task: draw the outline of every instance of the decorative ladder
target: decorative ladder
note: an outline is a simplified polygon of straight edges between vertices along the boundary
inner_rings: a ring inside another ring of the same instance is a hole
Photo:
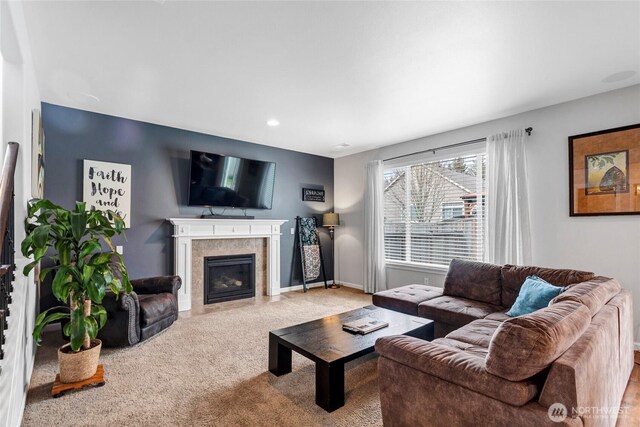
[[[307,278],[305,264],[307,263],[304,250],[304,242],[302,226],[302,222],[303,218],[296,216],[296,238],[294,244],[299,248],[302,272],[303,290],[305,294],[308,289],[307,285],[309,280],[314,280],[317,278]],[[313,233],[318,246],[321,271],[321,273],[326,290],[328,288],[322,251],[322,247],[320,237],[317,230],[318,226],[316,217],[308,217],[313,220],[314,228]],[[293,280],[293,270],[292,268],[291,281]]]

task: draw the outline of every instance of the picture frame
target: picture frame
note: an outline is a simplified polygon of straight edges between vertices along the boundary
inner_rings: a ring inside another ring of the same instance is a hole
[[[306,188],[302,188],[302,201],[319,202],[325,202],[325,190],[323,189]]]
[[[126,228],[131,228],[131,185],[132,169],[131,165],[127,164],[99,161],[83,159],[83,200],[86,204],[88,210],[94,209],[103,211],[108,210],[112,210],[122,217]]]
[[[40,199],[44,198],[44,184],[45,162],[45,138],[42,123],[41,114],[38,109],[32,109],[32,135],[31,148],[32,152],[31,185],[31,196],[34,198]]]
[[[569,137],[569,172],[570,216],[631,215],[640,214],[640,124],[626,126],[598,131]]]

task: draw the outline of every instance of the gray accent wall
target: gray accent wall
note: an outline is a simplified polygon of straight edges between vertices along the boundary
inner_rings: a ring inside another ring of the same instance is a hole
[[[248,210],[247,214],[259,218],[289,220],[282,226],[281,247],[281,287],[289,287],[292,274],[292,262],[296,262],[292,285],[301,284],[299,259],[294,257],[294,237],[289,230],[295,227],[295,216],[316,215],[321,223],[321,213],[333,210],[333,159],[236,140],[43,103],[42,116],[45,135],[45,197],[65,207],[72,207],[75,201],[82,199],[82,171],[83,159],[130,164],[132,168],[131,228],[126,231],[127,240],[118,239],[116,244],[124,246],[124,256],[131,278],[173,274],[173,254],[172,227],[165,219],[171,217],[197,218],[203,212],[204,208],[187,206],[190,149],[274,162],[276,163],[276,178],[272,210]],[[320,229],[327,276],[330,280],[333,276],[331,242],[325,229]],[[303,202],[301,197],[302,187],[324,188],[326,194],[325,203]],[[242,214],[240,210],[230,209],[225,214]],[[222,209],[216,208],[215,213],[221,213]]]

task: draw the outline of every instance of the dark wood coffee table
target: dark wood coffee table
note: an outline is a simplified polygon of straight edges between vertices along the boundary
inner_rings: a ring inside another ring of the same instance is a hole
[[[278,377],[292,371],[292,349],[316,363],[316,404],[330,413],[344,405],[344,367],[345,363],[374,351],[375,341],[381,337],[393,335],[409,335],[428,340],[433,340],[433,321],[370,305],[362,308],[269,332],[269,371]],[[342,329],[342,323],[347,319],[351,320],[368,316],[388,322],[389,326],[365,335],[350,333]]]

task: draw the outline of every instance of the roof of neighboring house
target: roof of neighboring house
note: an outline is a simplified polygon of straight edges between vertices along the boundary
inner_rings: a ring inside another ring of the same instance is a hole
[[[471,193],[471,190],[459,183],[469,179],[469,175],[450,169],[434,166],[425,165],[433,172],[438,175],[439,175],[451,184],[457,187],[466,193]],[[397,184],[400,180],[404,178],[405,173],[402,171],[392,179],[386,186],[384,190],[385,192]]]

